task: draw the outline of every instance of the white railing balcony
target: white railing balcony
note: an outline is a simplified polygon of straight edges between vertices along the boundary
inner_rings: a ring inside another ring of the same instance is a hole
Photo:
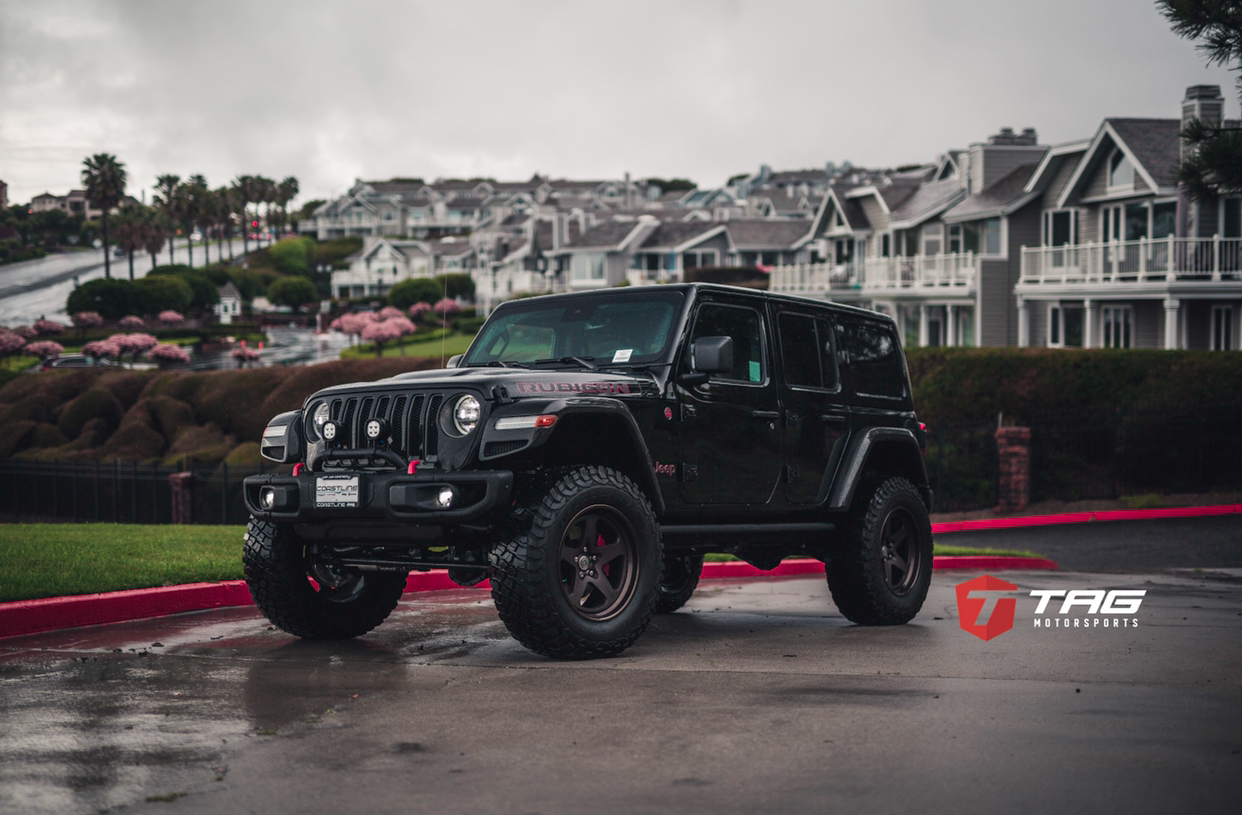
[[[976,283],[978,267],[978,257],[972,252],[904,257],[873,258],[866,261],[865,289],[872,290],[913,289],[972,289]]]
[[[862,287],[864,270],[861,264],[851,262],[843,264],[802,264],[771,267],[769,289],[774,292],[798,294],[821,294],[831,291],[841,291],[856,290]]]
[[[631,286],[639,286],[654,285],[680,281],[682,277],[681,270],[665,270],[628,269],[625,276]]]
[[[1024,247],[1022,251],[1020,284],[1036,285],[1061,284],[1111,284],[1164,283],[1182,281],[1242,281],[1242,238],[1178,238],[1170,237],[1119,242],[1043,247]]]

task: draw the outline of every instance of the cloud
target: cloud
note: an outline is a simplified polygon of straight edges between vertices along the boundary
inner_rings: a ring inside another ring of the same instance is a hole
[[[982,139],[1002,126],[1035,126],[1046,143],[1089,137],[1106,115],[1176,117],[1183,88],[1206,81],[1232,87],[1227,70],[1205,68],[1193,45],[1174,36],[1152,6],[1125,1],[1052,0],[1038,5],[966,0],[938,2],[633,2],[622,4],[567,2],[247,2],[179,3],[106,0],[79,2],[0,0],[0,171],[14,201],[78,185],[82,157],[100,151],[115,153],[130,169],[131,191],[151,184],[160,173],[202,173],[216,186],[244,173],[299,177],[304,199],[342,192],[356,177],[485,175],[521,179],[537,172],[584,178],[677,174],[711,185],[764,163],[779,167],[821,166],[826,160],[882,167],[933,159],[940,151]]]

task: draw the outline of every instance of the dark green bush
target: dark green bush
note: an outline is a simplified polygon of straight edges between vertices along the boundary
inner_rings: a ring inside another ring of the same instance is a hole
[[[69,439],[78,438],[87,422],[96,419],[102,420],[110,430],[118,426],[124,413],[124,409],[119,399],[111,392],[102,388],[93,388],[86,391],[65,406],[60,415],[57,425],[62,433]]]

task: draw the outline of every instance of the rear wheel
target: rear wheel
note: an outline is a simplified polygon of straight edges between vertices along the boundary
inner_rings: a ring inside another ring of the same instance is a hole
[[[499,616],[513,636],[529,649],[549,657],[575,659],[609,656],[620,653],[637,639],[648,623],[654,607],[662,548],[654,514],[645,496],[629,478],[607,467],[586,466],[556,473],[516,513],[517,533],[491,552],[491,587]]]
[[[860,489],[858,504],[845,540],[832,557],[827,572],[827,579],[835,603],[846,618],[860,625],[884,625],[903,624],[914,618],[923,604],[930,584],[933,546],[929,516],[916,488],[906,478],[893,477],[871,483],[869,490]]]
[[[679,609],[690,599],[698,584],[703,566],[703,555],[683,555],[665,554],[663,568],[657,594],[655,613],[660,614],[670,613]]]
[[[365,634],[383,622],[399,602],[406,583],[406,574],[378,572],[367,573],[336,567],[326,560],[314,557],[288,524],[277,524],[252,518],[248,524],[243,555],[243,562],[247,585],[257,606],[274,625],[290,634],[309,639],[347,639]]]

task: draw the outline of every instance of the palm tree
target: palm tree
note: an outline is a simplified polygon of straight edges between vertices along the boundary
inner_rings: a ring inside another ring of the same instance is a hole
[[[257,180],[260,192],[258,198],[258,200],[266,205],[266,213],[264,219],[265,227],[265,231],[270,229],[272,224],[271,211],[271,206],[277,199],[277,183],[271,179],[258,175]],[[272,243],[269,237],[269,246]]]
[[[196,174],[189,177],[182,187],[182,216],[185,222],[189,255],[189,266],[193,268],[192,236],[199,222],[206,203],[205,199],[208,189],[205,177],[200,174]]]
[[[102,211],[101,221],[105,266],[105,276],[110,278],[110,262],[108,220],[110,210],[119,203],[124,194],[127,179],[124,167],[112,154],[100,153],[85,159],[83,163],[82,180],[86,187],[86,196],[90,204]]]
[[[162,250],[168,231],[163,218],[159,212],[149,208],[144,226],[144,248],[151,254],[151,269],[155,268],[157,264],[157,255]]]
[[[228,187],[221,187],[213,192],[213,215],[220,258],[222,261],[222,241],[226,236],[229,240],[230,262],[233,258],[232,245],[231,241],[234,227],[233,215],[234,207],[234,198],[233,191]]]
[[[179,198],[180,176],[172,174],[166,174],[157,177],[156,193],[153,202],[167,224],[175,224],[178,220],[180,204]],[[170,234],[169,245],[170,265],[174,263],[174,243]]]
[[[243,255],[249,254],[248,244],[249,222],[247,211],[247,206],[253,198],[254,184],[254,176],[242,175],[235,179],[232,186],[232,196],[236,207],[241,217],[243,241]]]
[[[277,191],[278,195],[277,199],[280,206],[280,220],[282,228],[288,221],[288,205],[297,195],[299,191],[299,183],[295,177],[289,176],[282,180],[277,187]]]
[[[121,208],[117,220],[118,244],[128,256],[129,266],[129,279],[134,281],[134,253],[144,248],[149,217],[149,212],[147,208],[139,204],[130,204]]]

